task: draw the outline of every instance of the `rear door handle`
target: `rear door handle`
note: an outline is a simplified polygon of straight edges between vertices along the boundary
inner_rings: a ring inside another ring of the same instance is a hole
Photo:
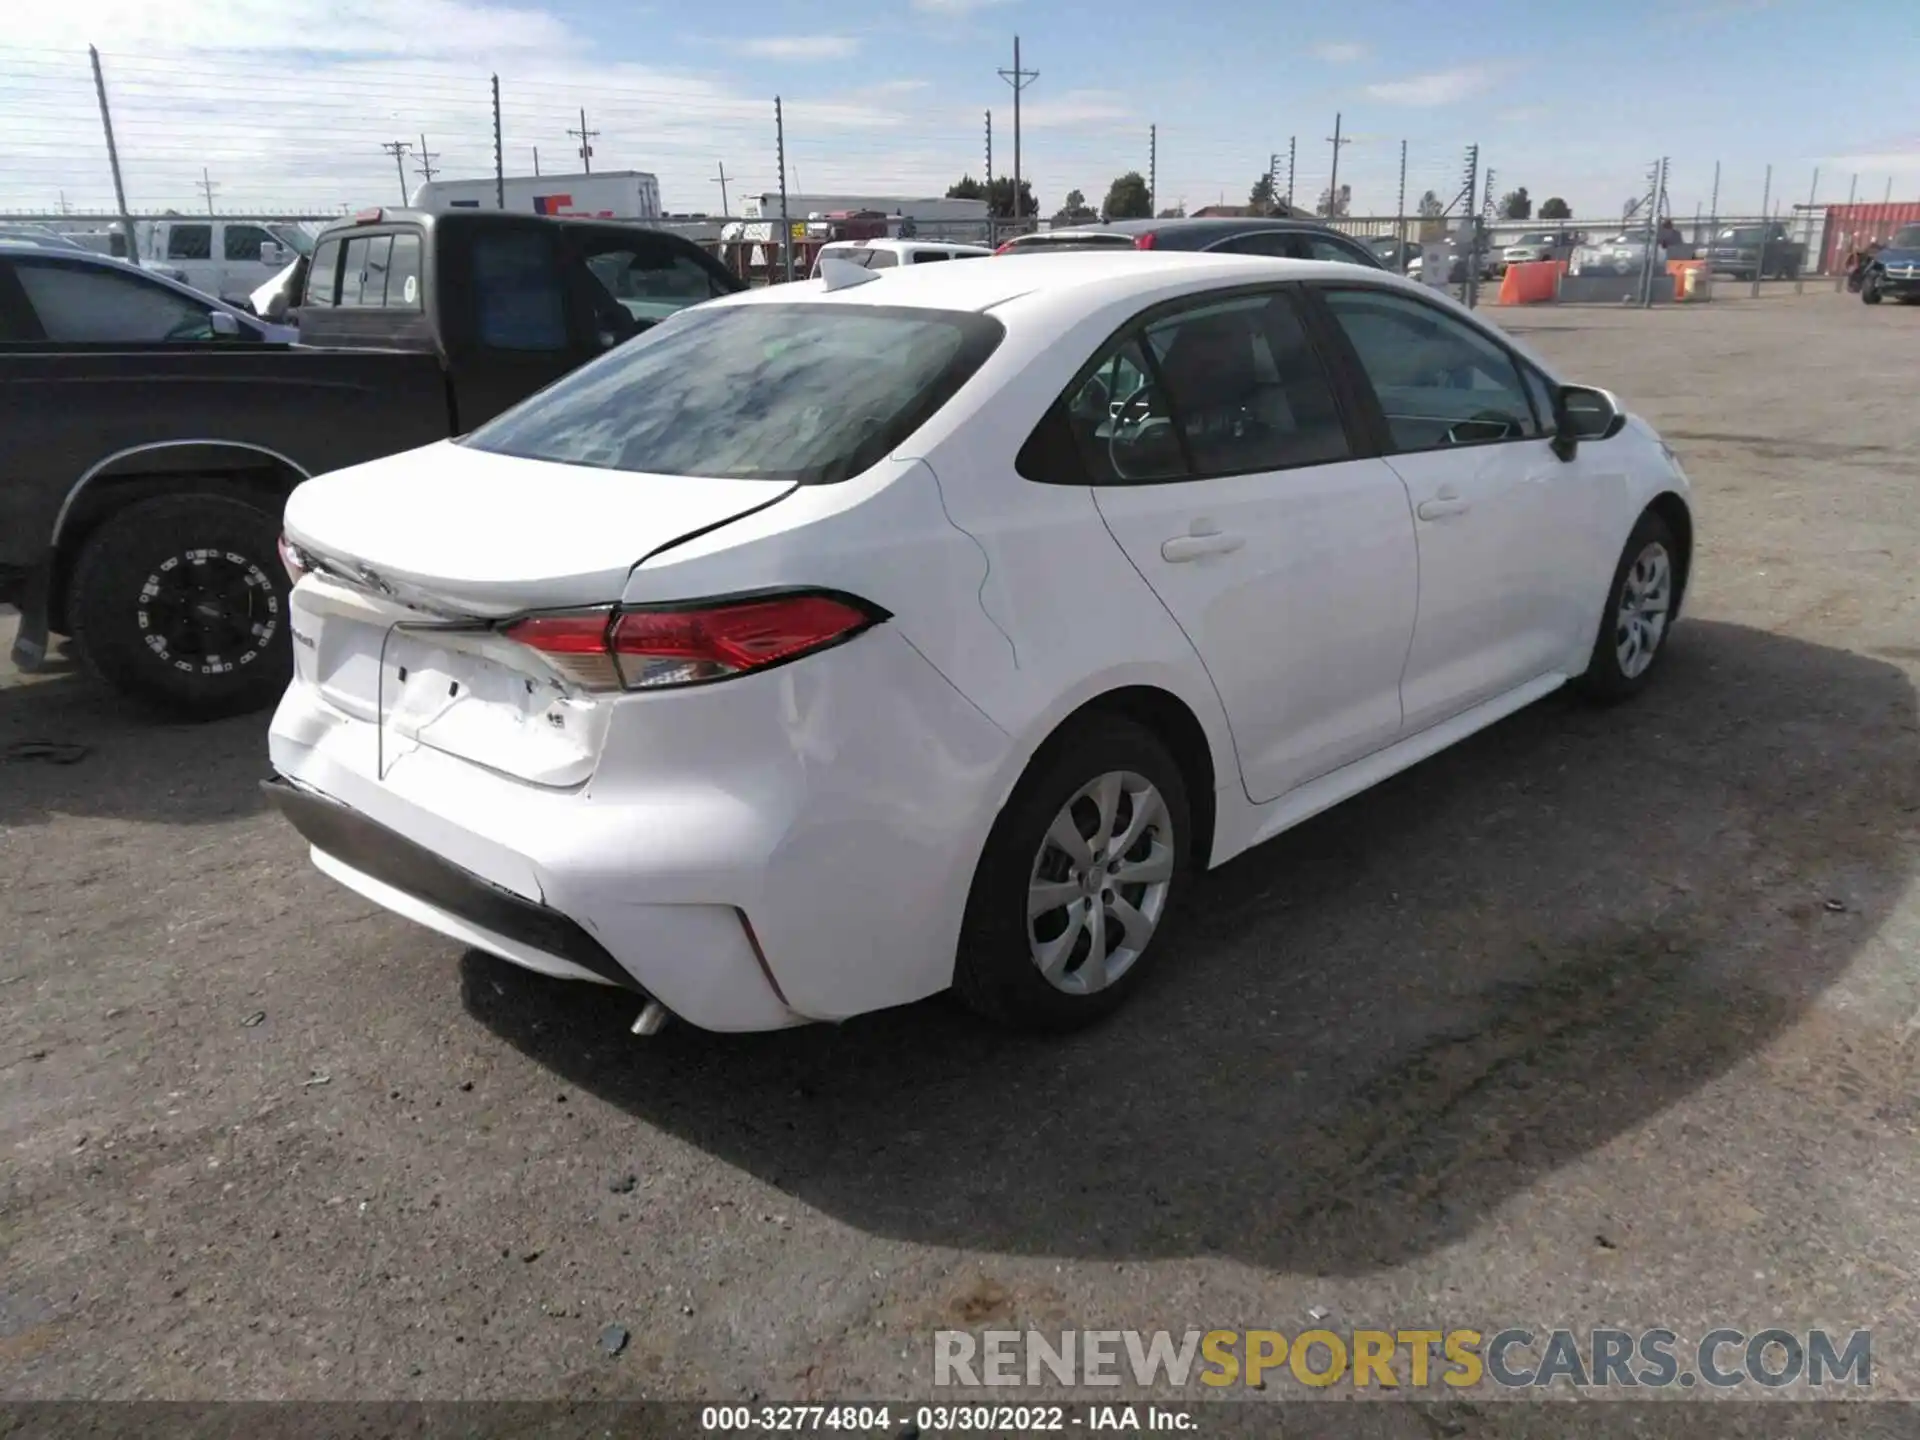
[[[1242,548],[1245,542],[1244,537],[1237,535],[1217,533],[1213,534],[1179,536],[1165,541],[1161,547],[1161,553],[1164,560],[1170,563],[1183,563],[1208,556],[1227,554]]]
[[[1435,498],[1421,502],[1417,506],[1416,513],[1421,520],[1434,521],[1465,513],[1471,507],[1467,501],[1454,494],[1444,492]]]

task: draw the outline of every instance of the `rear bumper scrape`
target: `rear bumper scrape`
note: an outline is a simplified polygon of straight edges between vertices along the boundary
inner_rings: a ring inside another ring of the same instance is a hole
[[[576,921],[546,906],[519,896],[453,863],[341,802],[276,775],[260,782],[263,792],[310,845],[341,863],[404,894],[527,947],[563,959],[631,993],[645,996],[646,992],[614,957]]]

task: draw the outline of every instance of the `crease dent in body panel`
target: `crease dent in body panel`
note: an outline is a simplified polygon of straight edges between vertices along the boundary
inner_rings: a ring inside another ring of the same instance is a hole
[[[991,575],[991,557],[983,543],[955,520],[947,504],[937,472],[925,458],[918,458],[916,463],[925,469],[933,484],[943,515],[951,526],[970,541],[980,553],[983,563],[983,570],[976,597],[983,613],[993,627],[1007,642],[1016,672],[1020,668],[1020,659],[1016,642],[1008,630],[993,613],[987,599],[986,591]]]

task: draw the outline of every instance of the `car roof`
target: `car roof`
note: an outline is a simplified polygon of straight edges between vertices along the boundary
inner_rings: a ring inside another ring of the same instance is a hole
[[[1200,237],[1214,235],[1224,236],[1262,230],[1326,232],[1333,231],[1331,226],[1308,217],[1244,216],[1121,220],[1056,227],[1048,231],[1034,232],[1037,237],[1074,237],[1113,234],[1134,236],[1149,233]]]
[[[1034,294],[1050,305],[1091,310],[1132,293],[1144,295],[1186,277],[1215,279],[1221,285],[1324,278],[1394,280],[1390,273],[1344,262],[1299,260],[1199,251],[1140,251],[1129,249],[1093,249],[1049,255],[1009,253],[981,266],[931,266],[872,272],[874,279],[828,291],[824,279],[763,287],[711,302],[718,305],[775,303],[879,305],[971,312],[992,311]]]

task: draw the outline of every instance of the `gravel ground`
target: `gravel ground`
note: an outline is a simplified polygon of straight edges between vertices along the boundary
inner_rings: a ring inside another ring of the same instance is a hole
[[[0,763],[0,1394],[18,1398],[927,1397],[936,1328],[1446,1326],[1874,1327],[1875,1394],[1920,1398],[1920,889],[1920,590],[1920,419],[1910,394],[1918,314],[1821,292],[1653,311],[1521,311],[1510,326],[1584,379],[1613,387],[1663,429],[1697,480],[1702,544],[1691,607],[1661,682],[1636,705],[1602,714],[1553,698],[1203,880],[1155,986],[1112,1024],[1060,1043],[1004,1038],[940,1003],[775,1037],[627,1036],[633,1005],[608,991],[542,981],[386,916],[314,872],[289,829],[262,809],[263,719],[193,729],[141,722],[79,675],[0,676],[0,742],[54,738],[91,747],[78,764]],[[598,1343],[609,1323],[631,1332],[617,1358]]]

